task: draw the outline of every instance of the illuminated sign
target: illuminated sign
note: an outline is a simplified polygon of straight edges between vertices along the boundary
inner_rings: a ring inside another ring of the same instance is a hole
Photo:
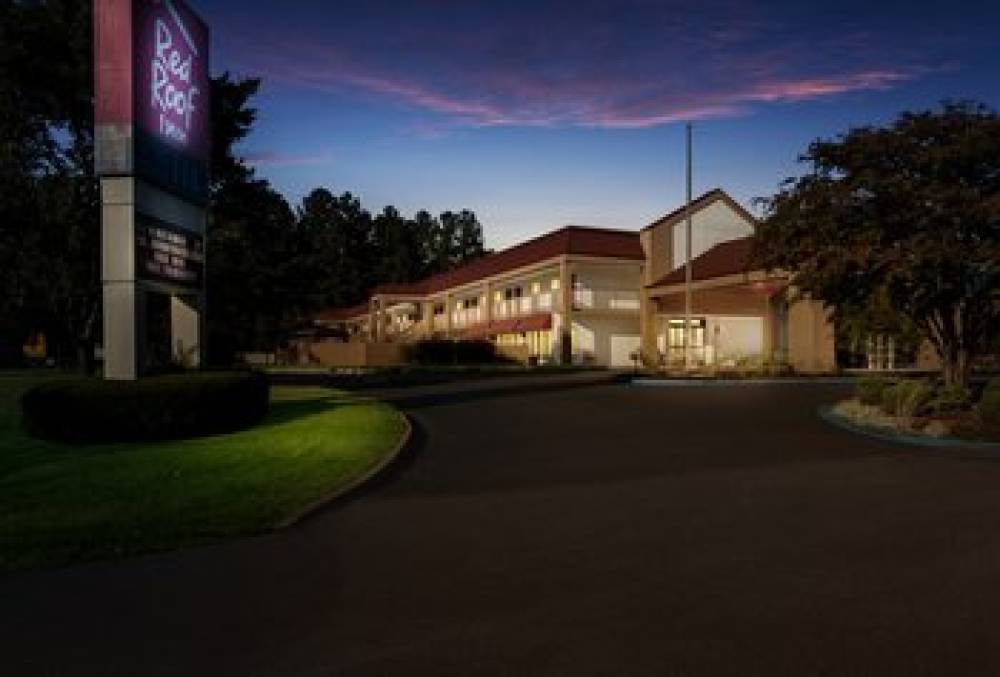
[[[208,33],[205,26],[184,3],[177,0],[137,0],[135,4],[136,62],[136,122],[140,129],[194,159],[208,160],[208,97],[209,88],[208,63]]]
[[[209,31],[204,22],[181,0],[95,0],[95,168],[100,176],[135,175],[191,203],[203,205],[207,203],[210,159],[210,126]]]
[[[136,224],[136,256],[137,276],[142,279],[150,280],[193,289],[201,289],[204,270],[204,242],[201,236],[185,229],[177,228],[155,219],[140,214]]]

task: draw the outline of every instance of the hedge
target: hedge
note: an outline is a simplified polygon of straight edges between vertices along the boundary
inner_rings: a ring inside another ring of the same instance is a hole
[[[992,426],[1000,426],[1000,379],[994,378],[988,384],[984,390],[977,406],[978,411],[984,422]]]
[[[30,434],[47,439],[76,444],[177,439],[230,432],[249,427],[260,421],[268,411],[269,387],[266,377],[258,372],[220,372],[161,376],[131,381],[110,381],[95,379],[79,379],[44,383],[26,391],[21,400],[24,426]]]
[[[857,380],[855,387],[856,395],[859,401],[863,404],[877,406],[883,405],[883,395],[886,390],[894,385],[894,381],[878,376],[866,376]]]
[[[510,363],[510,360],[498,354],[495,346],[492,342],[484,340],[423,340],[415,343],[407,347],[406,357],[408,361],[418,364],[427,365],[473,365]]]

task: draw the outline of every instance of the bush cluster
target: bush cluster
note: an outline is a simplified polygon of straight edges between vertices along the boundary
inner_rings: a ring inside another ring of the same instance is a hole
[[[990,426],[1000,426],[1000,379],[995,378],[990,381],[985,388],[979,401],[977,407],[978,412],[982,420]]]
[[[423,340],[408,346],[406,356],[409,362],[425,365],[469,365],[510,363],[508,359],[498,354],[495,346],[492,342],[484,340],[468,341],[436,340]]]
[[[972,403],[972,397],[970,392],[965,387],[954,385],[942,385],[935,391],[933,399],[928,404],[928,408],[930,412],[936,415],[946,415],[955,414],[969,409]]]
[[[135,381],[107,381],[95,379],[78,379],[45,383],[28,390],[21,399],[24,425],[30,434],[55,441],[79,444],[107,442],[167,440],[230,432],[254,425],[266,415],[268,408],[269,385],[265,375],[255,372],[218,372],[152,377]]]
[[[902,380],[883,389],[881,406],[885,413],[907,419],[921,414],[925,412],[928,404],[934,396],[934,390],[931,384],[920,380]]]
[[[857,399],[863,404],[874,406],[882,406],[883,402],[883,394],[885,390],[892,386],[894,382],[883,377],[873,376],[867,376],[859,379],[856,383],[855,390]]]

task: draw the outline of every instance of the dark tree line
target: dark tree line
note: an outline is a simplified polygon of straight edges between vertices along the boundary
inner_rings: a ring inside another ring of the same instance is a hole
[[[28,3],[0,0],[0,359],[16,357],[27,336],[40,331],[47,337],[51,352],[60,362],[89,368],[94,346],[101,340],[100,227],[98,183],[93,172],[93,88],[90,2],[56,0]],[[373,216],[353,194],[316,189],[295,208],[240,158],[233,148],[250,134],[257,113],[249,103],[260,87],[259,79],[236,80],[225,74],[211,81],[213,143],[210,222],[207,240],[208,344],[213,362],[226,362],[236,351],[272,348],[308,315],[324,307],[357,304],[379,283],[412,281],[483,254],[482,229],[472,211],[446,212],[436,217],[422,210],[409,219],[390,206]]]

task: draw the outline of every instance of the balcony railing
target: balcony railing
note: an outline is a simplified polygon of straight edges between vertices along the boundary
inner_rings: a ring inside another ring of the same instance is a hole
[[[578,289],[574,292],[574,308],[588,310],[638,311],[640,306],[639,295],[638,291],[620,290],[602,290]]]

